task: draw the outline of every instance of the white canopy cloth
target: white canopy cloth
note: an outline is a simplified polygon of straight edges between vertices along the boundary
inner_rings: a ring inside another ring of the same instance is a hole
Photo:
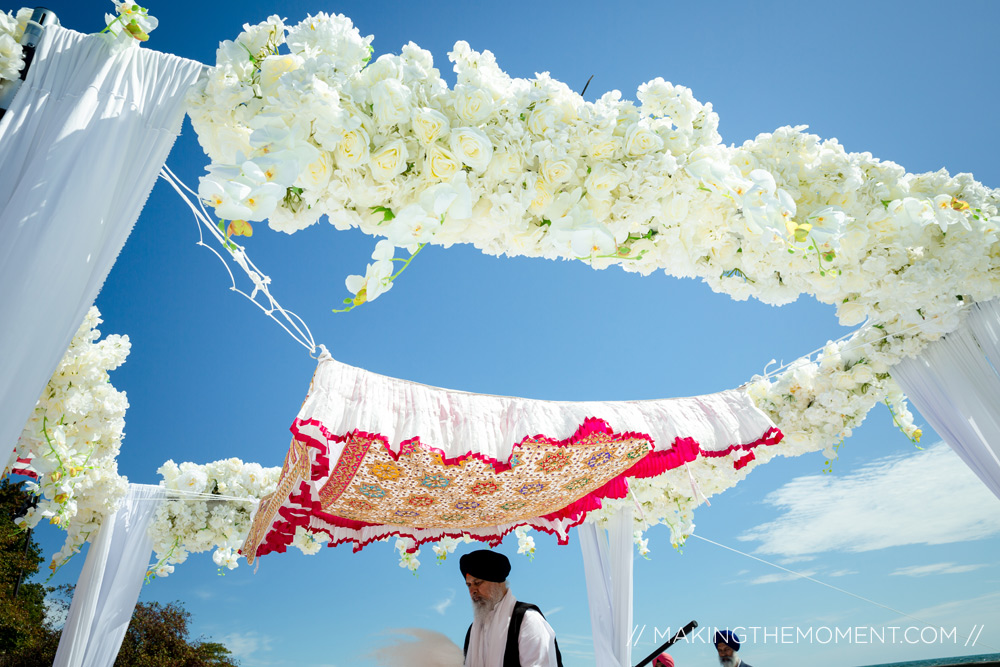
[[[919,356],[902,360],[891,369],[892,374],[912,402],[932,427],[995,494],[1000,499],[1000,349],[1000,299],[972,305],[966,319],[958,330],[928,345]]]
[[[77,584],[67,620],[63,629],[53,667],[111,667],[116,658],[132,616],[152,553],[152,542],[147,529],[165,495],[165,490],[158,486],[130,484],[124,504],[116,513],[105,520],[89,549],[85,563]]]
[[[592,522],[585,523],[578,528],[578,532],[584,564],[595,656],[595,667],[631,667],[632,614],[633,610],[633,511],[626,506],[614,514],[604,529]]]
[[[336,361],[323,350],[307,396],[292,427],[293,439],[276,492],[263,499],[242,552],[250,560],[271,551],[284,551],[298,527],[329,536],[331,545],[353,541],[355,549],[393,534],[409,536],[419,543],[461,533],[494,544],[518,525],[528,525],[566,540],[567,532],[605,499],[627,496],[627,477],[652,477],[702,456],[731,457],[727,462],[738,469],[753,457],[753,448],[777,443],[782,435],[742,390],[733,390],[691,398],[612,402],[562,402],[477,394],[439,388],[383,376]]]
[[[4,351],[0,361],[0,465],[7,469],[19,434],[35,403],[99,291],[142,208],[181,127],[186,91],[195,83],[204,67],[199,63],[143,48],[115,46],[109,35],[86,35],[51,25],[45,30],[26,80],[0,123],[0,286],[0,348]]]

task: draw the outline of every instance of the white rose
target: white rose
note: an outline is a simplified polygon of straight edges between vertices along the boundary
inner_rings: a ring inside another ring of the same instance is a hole
[[[394,79],[399,76],[399,68],[396,62],[396,56],[388,54],[384,54],[364,69],[362,75],[368,86],[372,86],[377,83],[390,78]]]
[[[539,104],[531,113],[527,120],[528,129],[534,134],[538,136],[544,136],[552,131],[557,123],[562,119],[562,111],[554,106],[545,104]]]
[[[399,124],[410,117],[412,93],[403,83],[395,79],[386,79],[375,83],[371,90],[374,111],[373,115],[377,124],[383,128]]]
[[[625,138],[625,150],[630,155],[636,156],[643,155],[663,149],[663,141],[661,137],[650,130],[642,124],[636,124],[627,131]]]
[[[407,152],[403,140],[396,140],[387,144],[371,155],[369,165],[373,178],[380,182],[386,182],[404,171],[406,167]]]
[[[591,157],[596,160],[606,160],[614,158],[619,153],[620,147],[620,141],[617,137],[605,135],[600,135],[596,136],[591,136],[589,142],[590,147],[589,149]]]
[[[486,90],[475,86],[461,84],[454,87],[454,108],[460,118],[471,125],[477,125],[482,123],[493,113],[494,105],[492,97]]]
[[[488,166],[493,154],[493,146],[487,135],[480,130],[466,127],[453,130],[450,137],[451,150],[459,160],[477,173],[482,173]]]
[[[603,164],[599,164],[592,168],[591,173],[586,177],[585,184],[588,196],[598,200],[604,200],[610,198],[613,190],[622,182],[623,176],[620,171],[610,166]]]
[[[875,372],[868,363],[858,363],[851,367],[850,371],[852,379],[857,385],[870,384],[876,382]]]
[[[412,118],[413,130],[421,144],[425,146],[429,146],[435,142],[438,138],[448,133],[449,129],[449,122],[447,117],[439,111],[428,108],[422,108],[415,111]]]
[[[847,301],[849,302],[839,304],[837,308],[837,313],[840,324],[844,326],[853,326],[863,323],[867,316],[866,306],[856,301]]]
[[[513,182],[521,178],[523,171],[522,161],[519,156],[507,150],[501,150],[495,152],[487,171],[487,177],[494,181],[501,182],[507,181]]]
[[[333,156],[328,152],[324,151],[320,151],[317,159],[310,163],[299,173],[295,184],[305,190],[316,191],[320,190],[328,184],[333,172]]]
[[[540,172],[543,178],[550,183],[555,184],[559,184],[567,182],[574,176],[576,168],[576,162],[571,156],[556,160],[544,160],[541,166]]]
[[[303,63],[303,59],[294,54],[268,56],[262,61],[259,81],[262,95],[266,98],[274,95],[280,78],[284,74],[299,69]]]
[[[336,149],[335,153],[338,166],[345,168],[353,168],[365,163],[369,157],[369,134],[361,127],[354,130],[344,133]]]
[[[554,202],[554,188],[542,178],[538,178],[535,183],[534,192],[534,196],[529,206],[529,211],[536,215],[540,215]]]
[[[431,146],[427,153],[424,171],[431,179],[438,180],[450,180],[460,169],[460,163],[450,151],[439,146]]]

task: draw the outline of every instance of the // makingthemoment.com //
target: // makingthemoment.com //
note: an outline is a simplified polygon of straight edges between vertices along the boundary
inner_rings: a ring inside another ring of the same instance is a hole
[[[749,626],[725,628],[734,632],[747,644],[924,644],[975,646],[983,629],[983,625],[974,624],[969,632],[960,632],[957,625],[949,628],[937,626],[805,626]],[[670,639],[678,629],[643,625],[635,625],[631,637],[634,646],[640,641],[652,639],[654,644],[660,644]],[[716,631],[723,629],[707,627],[694,628],[687,636],[679,638],[678,642],[713,644]]]

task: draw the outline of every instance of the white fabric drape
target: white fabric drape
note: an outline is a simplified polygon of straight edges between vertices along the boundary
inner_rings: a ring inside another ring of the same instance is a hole
[[[577,530],[583,556],[587,591],[594,645],[596,667],[627,667],[631,665],[631,644],[633,585],[633,511],[629,508],[623,508],[610,519],[606,531],[592,522],[585,522]]]
[[[474,452],[502,462],[508,459],[515,443],[534,434],[563,438],[573,434],[588,417],[600,418],[616,429],[645,433],[653,438],[657,451],[671,448],[677,437],[695,438],[702,451],[717,451],[757,441],[775,426],[741,389],[691,397],[654,400],[616,401],[551,401],[470,393],[440,388],[385,376],[336,361],[323,349],[309,392],[298,414],[299,421],[317,420],[331,433],[345,433],[356,429],[385,436],[394,452],[402,441],[418,435],[423,443],[441,450],[445,456],[452,457]],[[331,449],[332,461],[342,452]],[[308,433],[310,426],[302,425],[299,430]]]
[[[152,541],[146,531],[165,495],[165,490],[159,486],[131,484],[122,508],[104,522],[90,547],[76,587],[66,623],[63,629],[53,667],[111,667],[116,658],[136,604],[152,552]]]
[[[27,78],[0,124],[0,351],[0,464],[9,465],[11,453],[36,401],[98,293],[143,206],[182,124],[184,95],[203,70],[202,64],[143,48],[116,48],[103,36],[82,34],[52,25],[45,30]]]
[[[993,300],[973,305],[965,321],[958,330],[927,346],[918,357],[905,359],[891,369],[892,374],[912,402],[931,426],[978,476],[996,496],[1000,498],[1000,350],[1000,301]]]

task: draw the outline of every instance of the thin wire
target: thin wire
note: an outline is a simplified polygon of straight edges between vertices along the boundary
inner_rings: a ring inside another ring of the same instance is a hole
[[[832,585],[799,572],[794,571],[763,559],[693,533],[690,537],[695,537],[703,541],[714,545],[799,577],[887,610],[904,617],[918,621],[927,626],[934,625],[929,621],[901,611],[889,606]],[[998,650],[986,643],[982,645],[993,650]],[[961,635],[967,641],[971,636]]]
[[[922,323],[916,323],[892,332],[886,333],[872,340],[860,341],[855,344],[846,346],[839,351],[841,353],[847,352],[852,350],[871,345],[885,339],[903,334],[914,329],[922,329],[925,325]],[[790,367],[803,359],[808,359],[825,349],[826,345],[798,357],[792,361],[784,364],[771,371],[767,371],[767,367],[765,367],[765,371],[761,377],[764,379],[769,379],[783,370]],[[852,337],[866,329],[870,329],[872,326],[866,323],[857,329],[844,335],[832,342],[836,343],[846,339]]]
[[[170,184],[191,210],[198,224],[199,238],[197,245],[207,248],[215,254],[223,264],[228,272],[232,283],[231,290],[241,294],[284,329],[291,337],[306,348],[312,357],[316,358],[317,346],[309,328],[300,316],[283,308],[269,292],[270,277],[259,270],[246,253],[245,249],[231,240],[225,238],[217,226],[212,223],[211,217],[205,209],[196,193],[179,179],[165,164],[160,171],[160,176]],[[254,286],[250,295],[237,287],[234,275],[228,264],[219,252],[204,242],[203,228],[208,229],[219,245],[223,247],[230,245],[237,249],[229,251],[231,258],[243,270]],[[268,306],[263,305],[256,300],[258,293],[268,300]],[[190,193],[199,203],[197,208],[185,192]],[[274,315],[279,312],[284,321]]]

